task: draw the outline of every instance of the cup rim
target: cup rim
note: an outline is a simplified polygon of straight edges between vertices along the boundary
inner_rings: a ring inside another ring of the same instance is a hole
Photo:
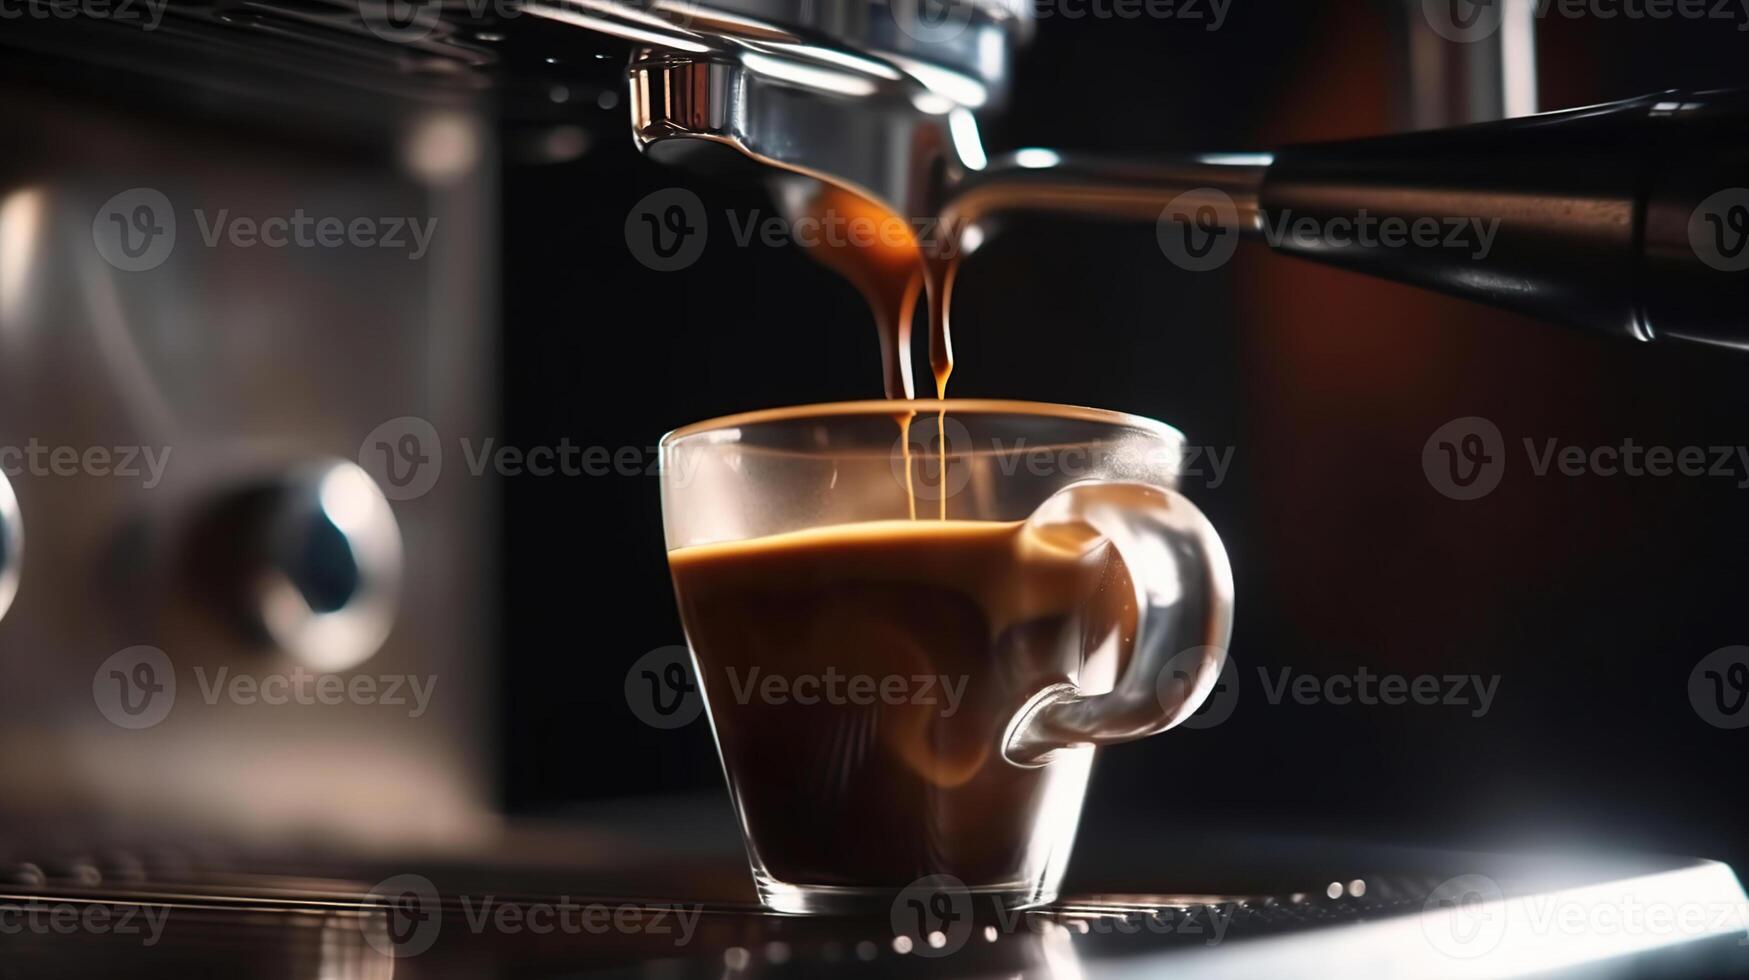
[[[1168,440],[1183,443],[1186,437],[1175,427],[1151,418],[1118,411],[1082,406],[1019,400],[989,399],[880,399],[821,403],[734,413],[684,425],[668,432],[659,440],[659,447],[665,449],[685,439],[726,429],[768,423],[840,416],[894,415],[906,411],[918,413],[939,412],[966,414],[1002,414],[1073,420],[1134,428],[1149,432]]]

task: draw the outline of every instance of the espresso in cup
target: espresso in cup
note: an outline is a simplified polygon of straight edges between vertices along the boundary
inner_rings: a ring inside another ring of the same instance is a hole
[[[673,581],[693,661],[746,841],[756,889],[767,908],[796,913],[881,913],[925,877],[1020,909],[1054,900],[1069,855],[1096,746],[1164,731],[1194,711],[1218,677],[1230,624],[1231,576],[1218,537],[1195,507],[1174,491],[1182,438],[1158,422],[1098,410],[1011,402],[912,401],[918,421],[955,436],[935,449],[937,480],[917,482],[909,449],[895,442],[893,401],[870,401],[750,413],[685,427],[662,440],[663,515]]]
[[[971,887],[1026,888],[1069,848],[1091,752],[1043,766],[1018,766],[1003,756],[1004,731],[1028,697],[1054,685],[1115,672],[1117,651],[1132,638],[1134,589],[1110,544],[1088,528],[1041,530],[1017,522],[905,520],[842,525],[677,549],[669,557],[683,618],[753,857],[772,880],[857,889],[900,889],[924,875],[947,874]]]

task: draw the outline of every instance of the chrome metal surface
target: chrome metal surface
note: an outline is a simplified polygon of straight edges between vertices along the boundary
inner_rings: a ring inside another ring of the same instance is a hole
[[[1464,127],[1281,148],[1274,156],[1261,198],[1274,250],[1527,313],[1542,320],[1639,341],[1671,339],[1742,349],[1749,345],[1749,327],[1741,313],[1749,299],[1749,281],[1737,272],[1746,241],[1733,231],[1749,222],[1749,209],[1737,188],[1748,156],[1749,90],[1671,90],[1616,102]],[[1361,219],[1433,232],[1420,243],[1354,234]]]
[[[388,500],[367,472],[351,461],[331,459],[297,466],[269,481],[235,493],[215,509],[204,529],[203,550],[222,555],[206,593],[221,601],[250,633],[309,668],[325,672],[352,670],[375,654],[388,636],[398,610],[403,569],[403,541]]]
[[[745,49],[695,59],[651,48],[636,55],[630,71],[634,138],[654,159],[720,169],[731,162],[719,148],[730,149],[759,164],[842,187],[900,215],[934,215],[946,186],[986,164],[975,121],[967,108],[874,61],[828,64]]]
[[[1026,211],[1068,212],[1147,222],[1156,221],[1167,207],[1187,192],[1218,191],[1232,204],[1218,215],[1223,229],[1252,234],[1261,230],[1260,192],[1273,156],[1266,153],[1199,154],[1132,160],[1032,148],[994,158],[986,169],[972,173],[953,190],[945,210],[956,224],[971,226],[1003,213]]]
[[[401,708],[364,698],[265,701],[231,682],[305,684],[380,640],[389,580],[389,521],[374,493],[346,494],[364,506],[310,509],[324,482],[311,460],[350,473],[375,428],[414,415],[451,440],[485,431],[493,399],[492,203],[495,153],[477,113],[349,93],[341,110],[374,125],[304,124],[331,104],[321,88],[299,88],[306,117],[253,99],[248,85],[199,88],[197,112],[177,113],[184,89],[154,88],[154,114],[109,94],[0,81],[0,114],[25,138],[0,183],[0,447],[28,526],[29,575],[1,627],[9,675],[0,689],[0,765],[10,781],[0,816],[56,824],[68,813],[157,816],[192,827],[376,841],[463,836],[488,819],[486,605],[472,598],[491,549],[490,480],[470,478],[457,460],[417,498],[398,496],[394,516],[407,557],[396,627],[365,667],[372,678],[401,677]],[[256,581],[191,587],[194,530],[226,496],[246,487],[278,487],[279,502],[257,526],[286,570],[276,603],[292,611],[271,627],[294,655],[271,656],[212,612],[215,600],[251,593]],[[409,247],[268,247],[224,234],[204,239],[201,225],[299,215],[348,220],[392,215],[435,231],[417,260]],[[131,268],[97,236],[121,200],[156,216],[155,268]],[[325,521],[345,542],[328,554],[355,562],[360,581],[322,594],[288,538],[323,531]],[[127,689],[154,714],[118,716],[93,696],[118,690],[117,674],[164,685]],[[162,655],[151,676],[116,669],[109,659],[149,648]],[[436,691],[413,717],[410,678]],[[226,125],[240,114],[265,121],[258,129]],[[154,31],[139,46],[171,43]]]
[[[1254,834],[1163,819],[1099,835],[1112,867],[1102,880],[1144,882],[1113,887],[1096,881],[1050,908],[1007,914],[946,882],[900,914],[858,918],[772,916],[719,889],[719,869],[740,859],[732,827],[702,826],[695,800],[683,821],[669,820],[676,802],[620,801],[620,823],[593,812],[562,829],[512,824],[485,849],[445,854],[263,853],[238,846],[215,858],[157,859],[161,849],[69,836],[55,851],[26,844],[0,865],[0,905],[12,911],[0,948],[10,971],[23,976],[225,977],[372,980],[496,976],[658,976],[684,978],[830,976],[954,978],[976,976],[1101,980],[1145,976],[1228,978],[1318,976],[1492,977],[1544,976],[1741,976],[1749,956],[1741,936],[1749,901],[1728,866],[1676,857],[1439,851]],[[29,873],[83,863],[82,853],[118,848],[144,871],[126,882]],[[109,928],[29,928],[28,912],[67,907]],[[1199,882],[1189,889],[1144,884],[1148,880]]]
[[[1215,187],[1236,202],[1231,226],[1250,232],[1258,227],[1257,199],[1270,157],[1257,154],[1207,154],[1155,160],[1107,158],[1030,148],[993,161],[986,157],[973,109],[982,103],[983,91],[936,77],[926,81],[878,59],[806,47],[772,51],[731,40],[700,56],[651,47],[637,53],[630,68],[633,136],[651,157],[667,162],[720,170],[735,166],[735,155],[793,178],[797,176],[847,190],[916,225],[939,220],[954,230],[1007,210],[1051,211],[1155,220],[1170,201],[1188,191]],[[779,201],[799,214],[812,205],[813,194],[779,193]],[[938,244],[957,252],[958,239]]]
[[[23,522],[17,500],[10,484],[4,474],[0,474],[0,617],[4,617],[16,595],[20,581],[23,555]]]
[[[694,55],[720,53],[736,45],[750,45],[769,54],[833,59],[870,58],[923,78],[958,76],[951,84],[974,84],[995,99],[1005,93],[1012,50],[1031,33],[1030,5],[994,0],[956,0],[936,5],[927,0],[862,0],[846,3],[820,3],[810,0],[661,0],[639,5],[621,0],[536,0],[527,12],[633,41]]]
[[[1235,227],[1249,231],[1256,225],[1256,200],[1266,162],[1211,155],[1174,160],[1106,159],[1033,149],[996,162],[987,159],[974,112],[999,107],[1007,92],[1010,58],[1032,28],[1027,6],[992,0],[957,0],[927,14],[921,0],[821,5],[793,0],[658,0],[645,8],[614,0],[547,0],[528,9],[538,16],[638,42],[629,70],[631,120],[635,143],[655,159],[718,173],[757,164],[779,183],[778,200],[796,219],[819,205],[821,183],[851,193],[916,226],[952,217],[968,224],[1012,208],[1155,220],[1165,205],[1186,191],[1213,186],[1232,196],[1239,206]],[[958,251],[958,238],[925,244],[941,252]]]

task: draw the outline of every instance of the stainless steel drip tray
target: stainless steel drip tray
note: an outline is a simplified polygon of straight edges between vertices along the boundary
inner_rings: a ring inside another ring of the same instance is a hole
[[[815,976],[826,970],[871,976],[899,973],[936,977],[1581,976],[1711,976],[1749,973],[1749,902],[1731,869],[1715,862],[1676,858],[1479,854],[1198,832],[1179,827],[1084,837],[1075,895],[1046,910],[1018,914],[982,906],[976,896],[924,883],[898,897],[889,916],[866,920],[783,917],[757,911],[739,854],[692,803],[623,806],[572,821],[517,824],[477,851],[397,855],[267,851],[92,841],[85,847],[30,845],[17,835],[5,849],[10,884],[0,885],[0,976],[221,976],[282,977]]]

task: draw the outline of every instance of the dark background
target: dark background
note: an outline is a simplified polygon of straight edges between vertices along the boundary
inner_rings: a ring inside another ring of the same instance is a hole
[[[1480,845],[1593,843],[1746,860],[1741,763],[1749,733],[1711,727],[1686,692],[1695,663],[1716,647],[1749,642],[1745,596],[1749,493],[1732,478],[1535,477],[1522,444],[1749,445],[1749,354],[1600,340],[1464,303],[1271,255],[1251,244],[1218,273],[1184,273],[1162,257],[1153,228],[1034,218],[1011,226],[965,265],[954,313],[959,360],[950,393],[1088,404],[1165,419],[1198,444],[1234,448],[1225,483],[1186,487],[1224,535],[1236,570],[1241,697],[1230,720],[1207,731],[1181,731],[1103,752],[1088,807],[1099,815],[1169,815],[1174,823]],[[588,116],[589,151],[565,164],[507,158],[503,177],[505,444],[651,447],[668,428],[731,411],[880,395],[878,354],[868,312],[850,287],[796,249],[736,248],[723,214],[775,213],[757,185],[672,171],[640,158],[625,135],[623,106]],[[504,480],[506,801],[514,811],[545,811],[590,798],[691,791],[728,802],[705,720],[670,733],[641,725],[622,695],[626,668],[645,651],[682,640],[664,560],[654,477],[515,478]],[[1259,148],[1404,129],[1407,79],[1395,24],[1414,4],[1235,0],[1221,31],[1186,21],[1047,20],[1020,61],[1010,106],[981,120],[992,151],[1031,145],[1130,152]],[[1540,106],[1549,110],[1682,87],[1749,83],[1749,38],[1735,23],[1547,18],[1539,23]],[[1477,719],[1464,706],[1269,705],[1256,671],[1371,672],[1499,675],[1492,711]],[[638,264],[621,237],[626,213],[643,194],[676,184],[696,189],[711,215],[712,244],[692,268],[664,275]],[[1504,433],[1510,461],[1499,489],[1474,503],[1447,500],[1422,475],[1422,448],[1436,427],[1463,416],[1486,416]],[[613,85],[624,51],[602,42],[604,84]],[[505,145],[526,143],[525,122],[510,114]]]

